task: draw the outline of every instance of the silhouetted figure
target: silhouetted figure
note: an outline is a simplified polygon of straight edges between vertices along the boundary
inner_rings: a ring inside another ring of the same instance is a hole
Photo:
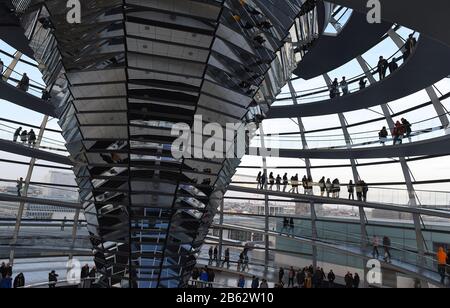
[[[400,121],[397,121],[394,127],[393,134],[392,132],[393,138],[393,144],[395,145],[404,143],[403,142],[403,138],[405,133],[405,129],[403,125]]]
[[[334,270],[330,270],[330,271],[327,277],[329,285],[329,288],[334,288],[334,284],[336,277],[333,271]]]
[[[386,76],[387,70],[389,65],[387,60],[382,56],[380,56],[378,64],[378,68],[379,76],[380,80],[384,79]]]
[[[367,80],[366,82],[365,78],[361,78],[359,82],[359,84],[360,90],[365,89],[367,84]]]
[[[349,92],[348,84],[346,80],[346,77],[343,77],[341,82],[340,85],[342,92],[343,95],[347,95]]]
[[[379,249],[378,249],[380,244],[380,240],[375,234],[372,240],[372,245],[373,249],[372,254],[373,258],[379,259]]]
[[[17,86],[17,88],[18,88],[23,91],[26,92],[29,90],[29,82],[30,82],[29,78],[26,73],[24,73],[21,80],[19,82]]]
[[[49,273],[49,288],[56,288],[56,283],[57,285],[59,275],[53,270]]]
[[[281,190],[281,183],[282,179],[280,175],[278,174],[275,180],[277,191],[280,192]]]
[[[17,142],[17,140],[19,137],[20,136],[21,136],[22,127],[19,127],[15,132],[13,138],[13,142]]]
[[[19,273],[14,280],[13,287],[16,288],[21,288],[25,286],[25,277],[23,273]]]
[[[286,192],[287,187],[289,183],[288,176],[288,175],[286,172],[285,175],[283,177],[283,192]]]
[[[387,140],[388,135],[388,131],[387,131],[386,127],[383,127],[381,131],[379,133],[379,138],[380,142],[384,147]]]
[[[25,129],[24,132],[23,130],[20,136],[20,139],[23,145],[26,145],[28,140],[28,133]]]
[[[30,147],[35,147],[37,138],[36,139],[36,135],[33,129],[31,129],[28,135],[28,143]]]
[[[17,182],[16,189],[17,187],[17,193],[18,197],[21,197],[21,193],[23,188],[23,179],[21,176],[20,178]]]
[[[405,44],[404,60],[406,60],[411,54],[417,44],[417,39],[412,35],[414,34],[410,34]]]
[[[389,70],[390,74],[391,74],[397,70],[399,66],[398,65],[395,58],[393,58],[391,62],[389,64]]]
[[[348,186],[349,200],[355,200],[355,196],[354,194],[355,190],[355,186],[352,180],[351,179]]]
[[[412,124],[404,118],[402,118],[401,121],[402,124],[404,129],[405,137],[409,139],[409,142],[411,142],[412,126]]]

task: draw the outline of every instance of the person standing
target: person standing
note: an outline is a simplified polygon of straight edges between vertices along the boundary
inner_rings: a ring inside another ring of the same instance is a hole
[[[404,129],[405,137],[409,139],[409,142],[411,142],[412,126],[412,124],[404,118],[402,118],[401,121],[402,124]]]
[[[447,261],[448,256],[443,247],[440,247],[437,254],[438,272],[441,277],[441,284],[445,284],[446,271]]]
[[[386,127],[383,127],[381,131],[380,130],[379,135],[380,145],[381,143],[384,147],[387,140],[388,135],[388,131],[387,131]]]
[[[397,70],[399,66],[398,65],[395,58],[393,58],[391,62],[389,64],[389,70],[390,74],[391,74]]]
[[[380,241],[379,239],[375,234],[372,240],[372,245],[373,249],[372,254],[373,258],[379,259],[379,247]]]
[[[251,287],[252,289],[256,289],[259,288],[259,278],[255,276],[252,277],[252,282]]]
[[[200,277],[201,285],[203,288],[206,287],[207,283],[209,279],[208,270],[207,268],[203,268],[201,272]]]
[[[380,56],[378,64],[378,68],[379,76],[380,81],[384,79],[386,76],[387,70],[389,65],[387,60],[382,56]]]
[[[349,92],[348,84],[346,80],[346,77],[343,77],[341,82],[340,85],[342,92],[343,96],[347,95]]]
[[[219,247],[215,246],[213,254],[214,256],[214,263],[215,261],[217,265],[219,261],[218,256],[218,248]]]
[[[397,121],[394,127],[393,134],[392,134],[394,139],[393,141],[394,145],[401,144],[403,143],[403,139],[405,132],[404,128],[400,121]]]
[[[11,276],[8,275],[0,281],[0,289],[11,289],[12,287],[12,280]]]
[[[24,132],[23,130],[20,136],[20,139],[23,145],[26,145],[28,140],[28,133],[25,129]]]
[[[215,281],[215,274],[214,270],[210,269],[208,271],[208,286],[209,288],[213,288],[213,285]]]
[[[237,287],[239,288],[243,288],[241,289],[245,288],[246,283],[245,279],[243,275],[240,275],[238,280]]]
[[[260,189],[262,190],[266,189],[267,177],[267,175],[265,171],[264,171],[261,176],[260,183]]]
[[[414,34],[410,34],[405,44],[404,59],[405,61],[410,56],[413,50],[417,44],[417,39],[412,35]]]
[[[281,183],[282,179],[280,175],[278,174],[275,181],[276,185],[277,192],[280,192],[281,190]]]
[[[15,132],[13,136],[13,142],[17,142],[17,140],[19,137],[20,136],[21,136],[22,127],[19,127]]]
[[[319,181],[320,193],[321,191],[321,197],[323,197],[325,193],[326,189],[325,177],[321,177],[323,178]]]
[[[37,138],[36,139],[36,135],[33,129],[31,129],[28,135],[28,142],[30,147],[35,147]]]
[[[362,77],[359,82],[360,91],[361,90],[362,90],[366,88],[367,82],[364,77]]]
[[[211,265],[213,262],[213,248],[211,245],[208,251],[209,260],[208,265]]]
[[[273,190],[274,183],[275,185],[275,180],[273,172],[271,172],[269,176],[269,181],[270,185],[269,190],[273,191],[271,190]]]
[[[278,279],[280,284],[281,283],[283,282],[284,274],[284,270],[281,266],[279,270],[279,274]]]
[[[29,78],[26,73],[24,73],[21,80],[19,82],[17,86],[17,88],[18,88],[23,91],[26,92],[29,90],[29,82],[30,82]]]
[[[23,288],[25,285],[25,277],[23,273],[19,273],[14,280],[13,287],[16,288]]]
[[[353,287],[356,289],[358,289],[360,285],[360,281],[361,281],[358,273],[355,273],[353,280]]]
[[[348,186],[349,200],[355,200],[355,194],[354,196],[355,189],[355,185],[354,185],[352,180],[351,179]]]
[[[49,288],[56,288],[56,287],[58,280],[59,275],[53,270],[49,273]]]
[[[288,288],[290,287],[294,287],[295,271],[293,267],[291,267],[288,275]]]
[[[333,182],[332,184],[333,198],[340,198],[340,191],[341,189],[339,179],[336,178]]]
[[[327,277],[329,285],[329,288],[334,288],[334,284],[336,277],[333,271],[334,270],[330,270],[330,272],[329,272]]]
[[[333,188],[333,183],[332,185],[331,181],[329,177],[326,182],[326,186],[327,196],[329,199],[331,192],[332,194]]]
[[[368,184],[364,181],[362,181],[362,188],[363,202],[367,203],[367,199],[369,188]]]
[[[261,187],[262,172],[260,171],[257,176],[256,180],[257,184],[257,189],[260,189]]]
[[[288,175],[286,172],[285,175],[283,177],[283,192],[286,192],[287,187],[289,183],[288,176]]]
[[[352,289],[353,287],[354,282],[353,281],[353,275],[349,272],[348,272],[345,277],[344,280],[345,278],[345,284],[347,289]]]
[[[17,187],[17,193],[18,197],[21,197],[23,186],[23,177],[19,177],[21,178],[17,181],[16,189]]]
[[[226,262],[227,266],[228,270],[230,267],[230,252],[229,248],[226,248],[224,255],[224,260],[222,264],[222,268],[225,264]]]
[[[4,61],[3,63],[2,59],[0,59],[0,76],[3,76],[4,66]]]
[[[266,279],[263,279],[259,287],[261,289],[267,289],[269,288],[268,283]]]

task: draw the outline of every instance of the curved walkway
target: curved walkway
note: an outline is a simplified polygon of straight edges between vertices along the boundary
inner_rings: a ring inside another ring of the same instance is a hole
[[[267,234],[276,238],[283,238],[298,242],[302,244],[307,244],[328,250],[365,259],[372,259],[373,257],[370,250],[355,246],[330,243],[320,240],[314,240],[307,238],[282,234],[272,231],[268,231]],[[421,268],[415,265],[395,260],[390,263],[382,262],[384,268],[399,272],[418,279],[423,280],[437,286],[444,287],[440,282],[440,275],[436,272],[426,269]],[[260,234],[266,234],[263,230],[252,228],[227,224],[220,225],[216,224],[212,227],[223,229],[235,230]]]
[[[368,24],[366,15],[357,12],[353,12],[352,16],[341,32],[336,36],[322,35],[315,41],[314,45],[311,49],[303,58],[294,72],[295,75],[304,79],[310,79],[331,71],[341,66],[357,57],[358,55],[362,54],[380,42],[384,34],[392,27],[392,23]]]
[[[1,193],[3,194],[0,194],[0,201],[5,202],[23,202],[31,204],[44,205],[74,209],[82,209],[82,208],[81,204],[73,202],[61,201],[56,200],[52,199],[32,198],[33,197],[21,197],[13,195],[5,194]]]
[[[32,158],[34,158],[65,165],[72,165],[71,160],[66,156],[52,153],[26,146],[22,145],[21,143],[3,140],[0,139],[0,151],[2,151]]]
[[[449,47],[429,38],[422,36],[419,41],[415,50],[402,66],[396,71],[384,79],[360,91],[336,98],[312,103],[293,105],[272,107],[269,112],[267,118],[271,119],[280,118],[305,117],[341,113],[363,109],[387,103],[408,96],[421,90],[437,82],[446,77],[450,74],[450,49]]]
[[[56,118],[58,117],[55,109],[53,105],[45,101],[38,97],[25,92],[6,82],[0,80],[0,98],[15,104],[42,114],[50,116]]]
[[[385,20],[405,26],[418,31],[431,37],[436,40],[444,43],[450,47],[450,36],[447,31],[450,27],[450,20],[448,16],[450,9],[450,1],[446,0],[430,0],[425,2],[422,0],[380,0],[381,6],[381,17]],[[348,7],[360,12],[368,13],[367,1],[357,0],[327,0],[327,1]]]
[[[277,149],[276,151],[272,148],[272,154],[278,150],[278,157],[287,158],[300,158],[323,159],[367,159],[376,158],[399,157],[411,157],[433,155],[450,155],[450,135],[444,135],[446,136],[431,139],[398,145],[360,148],[344,149]],[[250,148],[249,153],[251,155],[261,152],[259,148]]]
[[[381,203],[361,202],[362,201],[335,198],[331,198],[311,195],[297,194],[265,190],[258,190],[258,189],[232,185],[227,188],[227,191],[246,193],[258,194],[274,196],[293,199],[302,202],[313,202],[319,204],[331,204],[344,205],[367,208],[374,209],[416,214],[450,219],[450,211],[438,210],[433,209],[426,206],[416,207],[410,207],[402,205],[385,204]]]

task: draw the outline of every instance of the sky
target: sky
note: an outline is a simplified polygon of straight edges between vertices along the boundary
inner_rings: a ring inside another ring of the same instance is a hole
[[[418,180],[447,179],[450,169],[449,158],[445,157],[410,163],[410,167],[413,177]],[[401,169],[398,163],[373,167],[362,167],[358,168],[362,178],[371,183],[384,182],[400,182],[404,181]],[[0,100],[1,117],[28,123],[39,126],[44,116],[37,113],[4,101]],[[341,129],[308,135],[309,147],[325,147],[337,144],[343,144],[344,137]],[[391,39],[389,37],[362,56],[371,67],[375,67],[381,54],[388,58],[399,50]],[[389,104],[393,111],[397,112],[430,101],[425,91],[421,91],[412,95]],[[337,115],[303,118],[303,122],[307,131],[321,128],[341,126]],[[349,128],[350,135],[358,134],[361,141],[372,140],[378,135],[374,132],[388,124],[384,121]],[[266,133],[292,132],[298,131],[298,125],[292,120],[266,120],[263,125]],[[331,178],[340,178],[342,182],[348,182],[352,177],[350,168],[331,168],[327,170],[319,169],[313,170],[313,178],[318,179],[324,176]],[[364,73],[357,62],[354,60],[329,73],[329,77],[339,79],[343,76],[350,78]],[[344,113],[349,124],[368,119],[381,117],[381,108],[377,106],[368,110],[362,110]],[[27,166],[14,165],[0,162],[2,173],[0,178],[15,179],[26,174]],[[296,90],[301,91],[326,86],[325,81],[321,76],[310,80],[297,80],[293,83]],[[412,123],[431,118],[437,114],[431,106],[409,113],[405,117]],[[44,83],[38,70],[27,65],[21,63],[15,68],[18,73],[27,72],[30,79],[42,85]],[[272,158],[268,160],[268,166],[305,166],[304,160],[296,159],[288,159]],[[45,144],[59,148],[64,148],[64,140],[60,134],[47,132],[44,137],[53,139]],[[13,138],[11,132],[15,127],[8,123],[0,122],[0,138],[5,139]],[[449,191],[449,183],[436,185],[418,185],[416,189]],[[248,156],[243,158],[242,165],[247,166],[256,166],[261,165],[261,158]],[[450,91],[450,83],[448,77],[435,85],[439,91],[444,94]],[[48,172],[48,168],[37,168],[32,178],[33,181],[42,181]],[[350,162],[339,160],[312,160],[312,165],[341,164]],[[0,159],[12,159],[22,161],[28,161],[30,159],[0,151]],[[252,177],[256,176],[258,170],[252,169],[238,169],[236,179],[243,175]],[[413,127],[415,129],[434,127],[440,125],[438,120],[434,119]],[[284,142],[285,146],[301,148],[299,137],[292,137],[288,143]],[[15,53],[12,48],[0,41],[0,50],[10,53]],[[402,28],[397,32],[405,39],[412,31],[408,29]],[[52,119],[46,127],[60,130],[56,119]],[[303,174],[305,170],[277,170],[280,174],[285,172]],[[8,65],[11,59],[0,53],[0,58]],[[281,92],[280,97],[287,97],[289,92],[286,86]],[[443,102],[443,106],[450,109],[450,98]],[[291,101],[275,102],[275,105],[292,104]],[[312,100],[302,100],[298,103],[308,103]],[[369,162],[374,160],[359,160],[360,163]],[[23,59],[35,62],[24,55]],[[420,138],[432,138],[432,134]],[[30,91],[30,93],[38,95],[38,93]],[[322,100],[327,97],[315,99]],[[18,78],[17,73],[13,77]],[[360,132],[371,132],[366,134]]]

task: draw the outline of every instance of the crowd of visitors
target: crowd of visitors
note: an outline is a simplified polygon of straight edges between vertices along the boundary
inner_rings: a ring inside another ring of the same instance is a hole
[[[275,178],[273,171],[270,173],[267,180],[266,173],[261,171],[258,174],[256,179],[257,183],[257,189],[267,189],[272,191],[275,185],[277,192],[286,192],[289,184],[292,188],[287,192],[291,193],[300,194],[299,187],[302,186],[304,195],[313,195],[313,190],[314,186],[319,186],[321,197],[325,196],[335,198],[340,198],[341,187],[342,187],[340,180],[336,178],[332,182],[330,178],[322,177],[318,183],[314,182],[311,176],[304,176],[300,182],[298,173],[289,179],[286,172],[282,178],[279,173]],[[359,180],[356,184],[351,180],[347,186],[349,200],[355,200],[355,193],[356,191],[357,200],[360,201],[367,202],[367,198],[369,187],[365,181]]]
[[[22,127],[19,127],[14,133],[13,138],[13,142],[17,142],[19,138],[23,145],[27,145],[33,148],[36,144],[37,138],[35,133],[33,129],[28,130],[30,131],[25,130],[24,131]]]
[[[412,125],[407,119],[403,118],[401,120],[396,122],[393,129],[391,133],[393,138],[393,144],[395,145],[402,144],[404,138],[408,138],[411,143]],[[384,146],[386,143],[389,134],[387,128],[383,127],[381,131],[379,133],[379,137],[380,143]]]
[[[13,267],[8,263],[2,262],[1,266],[0,267],[0,289],[20,288],[25,286],[25,277],[23,273],[19,273],[14,279],[14,282],[12,278],[13,276]]]
[[[406,61],[406,60],[411,54],[413,50],[417,44],[417,40],[412,33],[410,34],[404,45],[403,49],[403,57],[400,58],[393,57],[390,61],[382,56],[380,56],[377,66],[377,71],[376,71],[379,75],[379,80],[382,80],[386,78],[388,69],[391,75],[395,71],[399,68],[398,61],[402,58]],[[329,87],[330,93],[330,98],[333,99],[338,97],[347,95],[350,93],[349,88],[349,83],[346,78],[347,77],[342,77],[340,83],[336,77]],[[359,90],[365,89],[367,85],[366,79],[364,77],[359,80]]]

